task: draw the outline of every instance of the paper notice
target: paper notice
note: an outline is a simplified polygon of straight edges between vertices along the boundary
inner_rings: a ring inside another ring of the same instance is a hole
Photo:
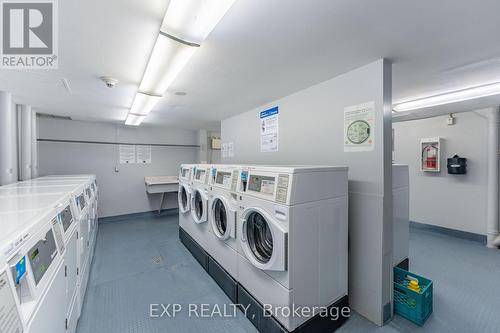
[[[276,107],[260,112],[260,122],[261,144],[261,152],[274,152],[278,151],[279,143],[279,128],[278,124],[279,116],[279,109],[277,105]]]

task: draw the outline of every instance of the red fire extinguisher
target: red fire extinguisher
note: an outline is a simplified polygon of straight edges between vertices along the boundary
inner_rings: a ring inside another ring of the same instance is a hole
[[[437,165],[438,147],[434,145],[430,144],[432,145],[425,146],[422,152],[424,168],[428,170],[435,170],[437,169]]]

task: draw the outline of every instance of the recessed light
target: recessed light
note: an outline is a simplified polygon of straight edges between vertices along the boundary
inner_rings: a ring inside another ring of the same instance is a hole
[[[187,93],[182,91],[178,91],[178,92],[173,93],[178,96],[183,96],[187,95]]]

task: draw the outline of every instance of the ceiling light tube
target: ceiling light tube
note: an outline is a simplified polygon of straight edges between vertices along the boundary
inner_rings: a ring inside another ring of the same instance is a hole
[[[493,83],[455,91],[447,93],[401,103],[394,106],[392,111],[399,112],[408,111],[442,105],[465,101],[485,97],[496,95],[500,95],[500,83]]]
[[[131,125],[139,125],[147,114],[151,111],[158,102],[160,98],[148,98],[147,95],[162,96],[172,83],[194,53],[233,4],[236,0],[170,0],[170,2],[142,79],[139,90],[134,99],[126,124]]]
[[[176,41],[159,33],[147,66],[141,83],[138,90],[144,92],[151,94],[158,95],[163,95],[167,89],[187,63],[197,48]]]
[[[160,30],[183,40],[200,44],[203,42],[233,4],[236,0],[170,0],[169,6]]]
[[[160,100],[162,95],[152,95],[139,92],[135,95],[130,112],[131,114],[140,115],[148,115]]]
[[[125,122],[125,125],[134,126],[139,126],[146,117],[146,116],[137,115],[131,114],[129,113]]]

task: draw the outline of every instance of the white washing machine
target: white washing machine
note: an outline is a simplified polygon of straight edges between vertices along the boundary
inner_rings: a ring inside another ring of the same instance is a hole
[[[187,232],[187,230],[192,222],[192,220],[190,212],[191,196],[192,174],[194,165],[190,164],[182,164],[180,168],[179,175],[178,208],[179,206],[179,226]]]
[[[292,311],[294,307],[327,307],[337,304],[347,304],[348,284],[348,169],[344,167],[260,167],[256,166],[240,173],[237,191],[241,194],[240,207],[240,219],[237,232],[241,251],[238,256],[238,281],[241,287],[241,292],[252,296],[262,307],[268,306],[276,320],[290,332],[313,318],[313,315],[301,316],[289,315],[278,310],[284,307]]]
[[[210,199],[208,205],[208,213],[209,227],[208,240],[204,250],[235,279],[237,278],[237,268],[238,256],[237,251],[238,247],[237,236],[237,212],[239,204],[236,189],[239,171],[238,166],[218,165],[212,168],[211,173],[211,186]]]
[[[185,231],[202,247],[205,248],[208,229],[208,204],[209,188],[208,181],[211,168],[211,165],[205,164],[197,164],[192,168],[193,172],[191,190],[190,205],[191,223]]]
[[[393,266],[399,266],[407,270],[409,265],[409,174],[408,165],[394,164],[392,168],[392,179],[393,187],[392,191],[393,201]]]

